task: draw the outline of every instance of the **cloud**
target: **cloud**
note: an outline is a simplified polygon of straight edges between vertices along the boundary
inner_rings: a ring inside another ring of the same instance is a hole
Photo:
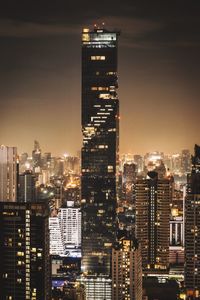
[[[80,32],[80,26],[71,24],[54,24],[48,23],[44,24],[31,22],[19,21],[14,21],[10,19],[5,19],[0,21],[0,37],[4,37],[27,38],[34,37],[57,35],[76,34]]]

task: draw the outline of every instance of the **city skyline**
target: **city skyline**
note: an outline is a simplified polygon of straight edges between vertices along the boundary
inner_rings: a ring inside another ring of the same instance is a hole
[[[74,154],[81,149],[81,132],[80,128],[81,104],[80,93],[81,89],[80,36],[82,28],[87,27],[92,28],[94,23],[101,23],[105,21],[105,27],[111,30],[118,27],[122,32],[119,47],[119,68],[120,78],[119,82],[120,116],[120,153],[130,152],[135,153],[143,153],[156,150],[172,153],[188,148],[192,151],[194,144],[200,142],[198,134],[199,88],[199,21],[200,2],[194,1],[188,5],[182,2],[180,7],[178,1],[161,5],[158,1],[138,4],[130,2],[124,3],[110,1],[106,6],[95,6],[89,1],[80,5],[78,11],[74,3],[66,4],[60,0],[60,6],[48,1],[48,6],[43,3],[39,7],[31,1],[28,8],[26,2],[8,7],[5,2],[0,14],[1,24],[0,36],[2,48],[0,82],[1,121],[0,144],[18,147],[18,152],[31,152],[34,138],[39,140],[42,149],[61,156],[66,150],[70,154]]]

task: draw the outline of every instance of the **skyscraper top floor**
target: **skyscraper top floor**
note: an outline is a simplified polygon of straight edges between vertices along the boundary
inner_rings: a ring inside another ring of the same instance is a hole
[[[118,31],[112,30],[114,31],[109,31],[102,26],[100,27],[95,26],[92,31],[88,28],[84,28],[82,31],[82,46],[91,47],[101,48],[104,47],[116,47],[117,41],[120,34],[120,32]]]

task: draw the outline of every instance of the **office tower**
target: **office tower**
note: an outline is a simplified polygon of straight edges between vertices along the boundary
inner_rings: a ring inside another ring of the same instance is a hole
[[[74,256],[80,256],[81,238],[81,213],[80,208],[74,207],[74,203],[68,200],[66,208],[60,208],[59,211],[58,216],[56,216],[49,218],[50,240],[50,253],[53,255],[58,255],[62,256],[65,255]]]
[[[183,151],[182,149],[181,160],[181,170],[183,174],[186,174],[190,172],[191,170],[191,158],[190,151],[186,149],[184,149]]]
[[[64,244],[66,248],[80,248],[81,244],[81,213],[80,208],[74,207],[74,202],[68,200],[67,204],[67,208],[61,208],[58,216],[61,228]]]
[[[34,143],[34,150],[32,152],[32,156],[34,169],[38,169],[36,168],[41,167],[41,151],[39,142],[35,140]]]
[[[83,136],[82,159],[82,174],[81,178],[82,192],[83,231],[82,249],[83,251],[82,270],[100,274],[98,273],[108,274],[110,271],[110,257],[112,244],[114,240],[115,224],[116,198],[116,178],[118,161],[119,117],[119,101],[117,95],[117,56],[118,32],[111,32],[103,28],[99,28],[95,27],[93,31],[84,28],[82,35],[82,130]]]
[[[187,292],[188,297],[190,296],[192,297],[188,299],[199,299],[200,293],[200,146],[196,145],[195,146],[194,156],[192,156],[192,168],[191,172],[188,176],[187,181],[187,192],[185,204],[185,285]]]
[[[173,154],[172,157],[172,170],[173,174],[177,174],[181,172],[181,155],[177,153],[178,154]]]
[[[136,182],[136,236],[141,244],[143,271],[167,271],[169,264],[169,240],[170,228],[169,224],[170,218],[170,203],[172,200],[173,182],[173,178],[169,177],[159,177],[157,172],[151,170],[146,179],[138,179]]]
[[[0,202],[0,286],[0,295],[1,299],[20,300],[28,299],[47,300],[51,300],[50,293],[51,289],[50,280],[49,240],[48,225],[48,209],[46,205],[41,203],[34,203]]]
[[[84,285],[85,288],[86,300],[111,300],[112,298],[112,280],[107,276],[100,275],[96,276],[97,275],[92,275],[84,276],[84,275],[77,279],[77,283],[78,282]]]
[[[36,180],[35,176],[31,171],[27,170],[22,174],[19,175],[18,195],[18,201],[23,202],[34,202],[35,200],[35,195],[36,191],[35,184]]]
[[[45,169],[49,169],[51,164],[51,153],[50,152],[46,152],[46,154],[45,152],[42,158],[42,168]]]
[[[53,255],[64,256],[65,253],[64,248],[65,250],[64,245],[63,236],[62,236],[60,224],[59,220],[60,219],[56,216],[49,218],[49,224],[50,242],[50,254]]]
[[[112,300],[125,300],[127,299],[132,300],[142,300],[142,263],[141,250],[137,240],[135,240],[127,234],[123,237],[122,236],[112,249]]]
[[[17,195],[17,179],[18,175],[17,152],[17,148],[15,147],[9,147],[2,145],[0,147],[0,201],[8,201],[12,202],[16,201]]]
[[[136,177],[137,172],[136,171],[136,166],[135,164],[130,162],[129,164],[128,162],[124,164],[123,169],[123,186],[125,197],[125,199],[129,205],[133,205],[134,203],[134,196],[135,198],[134,192],[134,188]]]
[[[134,162],[136,163],[137,167],[137,169],[138,173],[143,172],[144,166],[144,161],[142,156],[140,155],[134,155]]]

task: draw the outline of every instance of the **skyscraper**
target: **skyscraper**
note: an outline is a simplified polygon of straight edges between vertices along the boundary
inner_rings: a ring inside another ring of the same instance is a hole
[[[48,217],[48,207],[43,203],[20,203],[0,202],[0,286],[0,299],[19,300],[29,299],[46,300],[50,300],[51,287],[50,282],[50,271],[49,248]]]
[[[118,159],[119,119],[119,103],[117,95],[117,48],[119,32],[111,32],[103,28],[98,28],[96,26],[92,32],[88,29],[83,29],[82,38],[82,130],[83,136],[82,159],[82,193],[83,231],[82,248],[83,252],[82,267],[83,271],[108,274],[110,271],[110,256],[112,244],[114,240],[115,224],[116,196],[116,178]]]
[[[35,184],[36,180],[35,176],[30,170],[26,170],[24,173],[19,175],[19,179],[18,194],[18,201],[23,202],[34,202],[35,200],[35,195],[36,191]]]
[[[127,299],[132,300],[142,300],[142,264],[141,251],[140,246],[137,241],[132,239],[127,233],[123,238],[122,236],[112,249],[112,300],[125,300]]]
[[[169,241],[170,227],[169,223],[170,219],[170,203],[172,199],[173,183],[173,178],[164,176],[166,177],[160,178],[157,172],[152,171],[148,173],[147,179],[138,179],[136,183],[136,236],[141,244],[143,269],[145,271],[166,271],[169,266]]]
[[[13,202],[16,201],[17,195],[17,148],[15,147],[9,147],[2,145],[0,147],[0,201],[9,201]]]
[[[185,204],[185,284],[187,291],[188,299],[199,299],[200,295],[200,146],[195,145],[195,152],[193,157],[192,155],[192,169],[191,174],[188,175],[187,180],[187,192]]]

